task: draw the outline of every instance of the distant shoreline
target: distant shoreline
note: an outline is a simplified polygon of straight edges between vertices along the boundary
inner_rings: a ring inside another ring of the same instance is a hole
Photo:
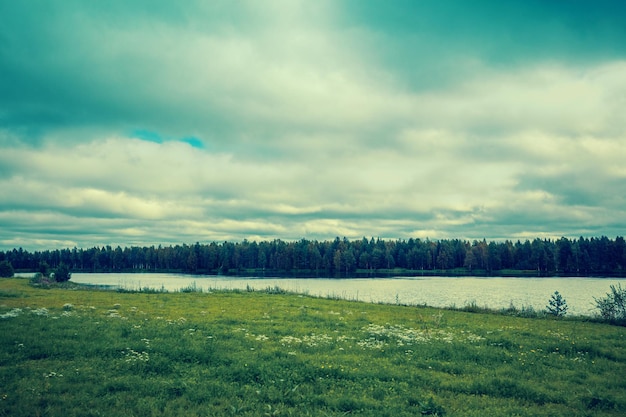
[[[287,242],[279,240],[255,242],[248,241],[166,246],[96,247],[85,249],[78,248],[29,252],[20,248],[0,253],[0,261],[7,261],[15,271],[39,271],[44,273],[63,264],[74,272],[157,272],[236,276],[283,277],[366,278],[400,276],[555,277],[626,277],[626,240],[619,236],[614,239],[603,237],[591,238],[521,241],[469,241],[457,239],[432,241],[419,239],[397,240],[368,239],[350,240],[346,238],[323,241],[300,240]]]
[[[133,269],[111,270],[106,269],[92,270],[72,270],[72,272],[88,274],[92,273],[131,274],[164,273],[181,274],[193,276],[217,276],[240,277],[277,278],[299,278],[314,279],[318,278],[331,279],[389,278],[408,277],[468,277],[487,278],[491,277],[514,278],[577,278],[626,278],[626,271],[611,273],[591,273],[587,272],[573,273],[563,273],[540,271],[507,269],[490,271],[484,270],[470,270],[459,268],[451,270],[411,270],[399,268],[392,269],[366,270],[357,270],[353,273],[343,274],[329,274],[322,270],[293,270],[289,271],[268,269],[250,269],[230,270],[226,272],[215,270],[206,270],[191,272],[181,269]],[[15,270],[16,275],[28,273],[33,274],[37,271]]]

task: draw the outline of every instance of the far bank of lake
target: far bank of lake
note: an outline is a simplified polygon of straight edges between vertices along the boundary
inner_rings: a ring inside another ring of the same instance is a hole
[[[567,301],[570,315],[593,315],[597,313],[594,298],[604,297],[612,284],[626,286],[626,279],[578,277],[557,278],[465,277],[407,277],[340,279],[318,278],[277,278],[235,277],[157,273],[73,273],[71,281],[85,284],[110,286],[134,290],[146,288],[173,291],[189,288],[205,291],[221,289],[234,290],[262,290],[277,287],[285,291],[322,297],[338,298],[376,303],[423,305],[438,307],[463,306],[471,304],[496,309],[506,308],[512,305],[518,308],[532,308],[538,311],[545,309],[550,297],[555,291],[559,291]]]

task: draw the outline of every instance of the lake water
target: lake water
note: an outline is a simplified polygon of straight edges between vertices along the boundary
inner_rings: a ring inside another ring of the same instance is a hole
[[[518,308],[532,307],[536,310],[544,310],[553,292],[558,290],[566,300],[569,308],[568,315],[595,315],[598,311],[595,307],[594,297],[600,298],[610,291],[610,285],[620,284],[626,288],[626,279],[592,278],[510,278],[490,277],[486,278],[472,277],[408,277],[357,279],[337,279],[317,278],[313,279],[206,276],[177,274],[72,273],[71,282],[98,285],[105,285],[134,290],[146,288],[176,291],[192,286],[205,291],[224,289],[248,289],[260,290],[277,287],[287,291],[322,297],[332,297],[376,303],[426,305],[438,307],[464,306],[473,302],[480,307],[499,309],[513,305]]]

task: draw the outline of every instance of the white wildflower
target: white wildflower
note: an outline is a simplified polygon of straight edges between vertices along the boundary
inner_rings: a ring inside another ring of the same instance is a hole
[[[285,346],[286,345],[300,344],[302,343],[302,339],[292,336],[283,336],[280,341],[281,345]]]
[[[304,344],[310,347],[314,347],[320,345],[327,345],[331,343],[332,343],[333,338],[325,334],[320,335],[312,334],[311,335],[305,336],[302,339],[303,344]]]
[[[31,310],[31,313],[38,316],[48,317],[49,315],[49,311],[45,308],[42,308],[44,307],[33,310]]]
[[[480,340],[484,340],[484,338],[475,334],[469,333],[467,336],[467,341],[472,343],[482,341]]]
[[[122,318],[122,316],[115,310],[108,310],[108,316],[106,317],[115,318]]]
[[[365,349],[381,349],[385,346],[385,342],[384,341],[373,338],[367,338],[369,339],[357,341],[357,345]]]
[[[394,339],[398,346],[411,345],[417,343],[427,343],[433,341],[442,341],[451,344],[455,337],[452,333],[441,330],[434,332],[405,327],[400,325],[380,325],[370,324],[362,329],[374,339],[390,341]]]
[[[13,308],[13,309],[4,314],[0,314],[0,319],[14,318],[20,316],[18,315],[22,314],[22,309],[18,308]]]
[[[125,352],[126,357],[125,361],[129,363],[142,362],[148,362],[149,360],[149,356],[148,352],[138,352],[132,349],[128,348],[127,348]]]

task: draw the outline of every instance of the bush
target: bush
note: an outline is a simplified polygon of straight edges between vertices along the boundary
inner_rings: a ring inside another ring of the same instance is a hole
[[[426,402],[420,403],[421,408],[420,415],[445,416],[445,412],[444,408],[439,405],[434,401],[431,396]]]
[[[39,274],[40,272],[42,276],[47,277],[48,277],[50,272],[50,268],[49,264],[45,261],[41,261],[39,264],[38,268]]]
[[[30,284],[37,287],[48,288],[50,288],[50,285],[54,283],[53,280],[51,282],[51,278],[47,276],[44,276],[42,273],[38,272],[29,280]]]
[[[54,273],[54,278],[56,282],[64,282],[68,281],[71,277],[71,273],[69,267],[63,263],[60,263],[58,267],[56,269]]]
[[[4,260],[0,262],[0,277],[7,278],[13,277],[14,273],[14,270],[11,263],[8,260]]]
[[[567,312],[568,307],[566,301],[558,291],[555,291],[550,300],[548,306],[546,306],[547,312],[552,315],[556,317],[560,317],[564,316]]]
[[[597,307],[600,311],[600,315],[606,320],[613,321],[626,322],[626,289],[622,288],[620,283],[617,286],[611,285],[611,292],[607,293],[606,297],[600,299],[594,298]]]

